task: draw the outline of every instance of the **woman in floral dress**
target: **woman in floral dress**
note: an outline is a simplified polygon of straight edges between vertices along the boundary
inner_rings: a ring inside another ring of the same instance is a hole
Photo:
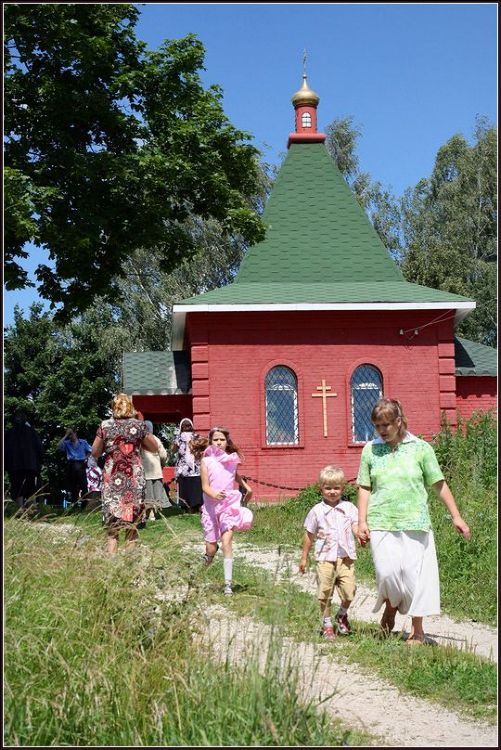
[[[104,453],[106,458],[103,473],[102,501],[103,513],[103,521],[107,531],[107,548],[109,553],[113,554],[117,552],[120,528],[125,529],[126,549],[134,548],[138,537],[137,526],[143,520],[144,512],[145,476],[139,451],[141,447],[154,452],[157,448],[154,438],[149,432],[144,422],[136,419],[136,411],[129,396],[120,392],[112,401],[112,417],[103,421],[99,427],[92,448],[92,455],[97,459]]]

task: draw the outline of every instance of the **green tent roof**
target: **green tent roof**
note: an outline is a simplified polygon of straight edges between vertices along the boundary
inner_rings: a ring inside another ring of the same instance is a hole
[[[475,342],[457,337],[455,339],[455,353],[456,375],[461,376],[497,376],[497,349]]]
[[[236,281],[240,283],[272,281],[283,282],[349,282],[370,280],[382,282],[404,280],[402,274],[387,252],[367,216],[356,200],[335,163],[322,143],[292,144],[280,171],[265,209],[263,220],[269,227],[264,241],[251,248],[242,262]]]
[[[179,305],[297,304],[399,302],[422,304],[427,302],[450,303],[450,307],[473,307],[454,304],[472,302],[468,298],[406,282],[397,264],[393,261],[367,216],[356,200],[323,143],[292,144],[281,168],[262,218],[268,227],[265,239],[248,250],[234,282],[224,287],[181,301]]]

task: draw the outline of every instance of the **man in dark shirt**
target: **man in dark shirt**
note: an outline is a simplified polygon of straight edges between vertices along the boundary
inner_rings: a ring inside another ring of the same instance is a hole
[[[11,498],[16,502],[19,508],[24,507],[26,500],[34,496],[40,485],[40,474],[43,457],[43,450],[40,437],[33,427],[27,423],[27,418],[25,412],[17,411],[13,419],[13,427],[6,431],[4,437],[4,465],[9,477]]]
[[[69,428],[66,432],[65,436],[60,442],[58,446],[60,450],[64,451],[68,462],[67,475],[67,485],[70,495],[72,503],[76,503],[79,499],[80,490],[82,494],[83,499],[88,492],[86,472],[87,459],[91,452],[91,447],[85,439],[79,439],[76,430]],[[86,500],[82,499],[82,507],[86,506]]]

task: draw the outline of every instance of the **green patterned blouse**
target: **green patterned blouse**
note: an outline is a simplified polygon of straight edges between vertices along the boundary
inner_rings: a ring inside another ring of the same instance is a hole
[[[370,530],[407,531],[412,530],[429,530],[431,526],[427,500],[427,488],[444,478],[432,446],[408,432],[404,439],[394,451],[380,438],[366,444],[363,448],[357,482],[360,485],[371,488],[368,504],[367,522]]]

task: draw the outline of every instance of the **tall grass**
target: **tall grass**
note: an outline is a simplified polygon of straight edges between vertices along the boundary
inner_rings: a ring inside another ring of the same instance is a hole
[[[472,533],[471,541],[465,541],[454,529],[445,507],[430,493],[430,508],[436,543],[440,569],[441,597],[445,608],[453,615],[495,624],[497,612],[497,525],[498,521],[496,488],[497,482],[497,426],[493,413],[474,414],[471,419],[459,422],[457,430],[453,431],[446,425],[433,441],[434,449],[447,481],[455,497],[459,510],[469,526]]]
[[[109,558],[103,555],[92,519],[72,536],[40,528],[42,524],[12,518],[5,524],[5,659],[4,740],[8,746],[144,746],[307,745],[334,746],[357,743],[361,736],[330,722],[326,716],[298,700],[295,674],[277,674],[271,661],[262,674],[252,662],[243,671],[226,664],[214,664],[194,641],[193,633],[204,627],[201,606],[203,592],[180,550],[170,541],[145,555],[141,550]],[[154,596],[159,587],[172,592],[183,582],[180,596],[163,602]]]
[[[441,586],[441,598],[443,610],[454,616],[495,624],[497,607],[497,506],[496,491],[497,469],[497,436],[496,421],[491,413],[479,413],[466,422],[461,422],[454,432],[446,425],[432,442],[447,481],[452,490],[461,513],[471,529],[472,539],[468,543],[455,532],[445,507],[432,491],[428,497],[439,562]],[[304,532],[303,525],[306,514],[320,498],[318,486],[312,485],[281,505],[256,508],[254,528],[245,535],[248,540],[260,544],[281,545],[298,549],[299,553]],[[357,547],[357,578],[374,584],[374,571],[369,548]],[[353,501],[356,497],[355,486],[347,485],[345,494]]]

